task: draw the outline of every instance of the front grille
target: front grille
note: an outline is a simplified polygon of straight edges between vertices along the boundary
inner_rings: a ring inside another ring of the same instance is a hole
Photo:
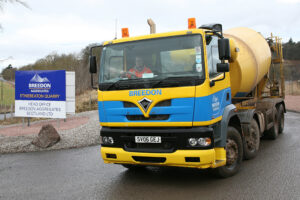
[[[133,133],[128,133],[125,135],[121,136],[121,140],[125,141],[124,142],[124,147],[123,145],[124,150],[131,152],[149,152],[162,153],[162,152],[166,153],[170,153],[175,151],[177,146],[176,145],[177,139],[174,134],[170,133],[168,133],[161,135],[161,143],[136,143],[135,141],[135,137],[136,135],[145,136],[153,136],[157,135],[152,133],[147,134],[137,133],[139,134]]]
[[[165,100],[158,103],[153,107],[166,107],[171,106],[171,99],[167,100]],[[135,104],[131,102],[123,101],[123,104],[124,108],[133,108],[138,106],[136,105]]]
[[[154,120],[168,120],[170,116],[169,114],[162,114],[160,115],[150,115],[149,118],[144,117],[144,115],[126,115],[127,120],[132,121],[139,121]]]
[[[164,107],[171,106],[171,99],[163,101],[162,101],[155,105],[155,107]]]
[[[133,152],[145,152],[162,153],[171,153],[175,151],[175,147],[174,142],[165,142],[167,141],[157,144],[150,144],[136,143],[132,141],[128,141],[126,142],[125,143],[124,148],[126,151]]]
[[[136,161],[140,162],[153,163],[163,163],[167,160],[166,159],[165,157],[148,157],[136,156],[132,156],[132,158]]]
[[[133,103],[124,101],[123,104],[125,108],[136,107],[138,107]]]

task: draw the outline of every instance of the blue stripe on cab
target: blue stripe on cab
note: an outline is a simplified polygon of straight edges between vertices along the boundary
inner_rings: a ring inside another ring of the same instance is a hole
[[[105,102],[99,101],[98,102],[98,106],[99,120],[101,122],[108,122],[106,118],[106,115],[104,111],[104,108],[103,103]]]
[[[167,114],[171,116],[166,120],[153,120],[131,121],[127,120],[126,115],[143,115],[142,111],[137,107],[133,107],[125,108],[122,101],[98,101],[99,111],[99,117],[101,122],[132,122],[130,123],[139,122],[198,122],[209,121],[218,117],[222,115],[225,107],[226,106],[231,103],[231,92],[230,88],[227,88],[209,96],[193,98],[177,98],[171,100],[171,106],[159,107],[154,106],[150,112],[150,115],[163,115]],[[227,95],[230,97],[227,100]]]
[[[192,121],[196,122],[209,121],[218,117],[222,115],[225,107],[226,106],[231,103],[231,92],[230,87],[226,89],[222,90],[211,95],[203,97],[197,97],[195,101],[195,107],[194,120]],[[227,92],[229,96],[228,101],[227,99]]]
[[[163,107],[153,107],[149,114],[152,115],[169,114],[170,116],[168,120],[144,120],[138,122],[189,122],[193,120],[193,112],[194,98],[179,98],[177,99],[172,99],[171,106]],[[140,109],[136,107],[124,108],[122,101],[106,101],[100,102],[98,103],[99,107],[99,117],[101,122],[137,122],[135,121],[131,121],[127,120],[126,115],[143,115]]]

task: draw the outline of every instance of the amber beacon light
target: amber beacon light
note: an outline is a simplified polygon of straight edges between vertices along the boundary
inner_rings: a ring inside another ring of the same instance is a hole
[[[122,38],[129,37],[129,32],[128,28],[122,28]]]
[[[189,18],[188,21],[188,29],[195,29],[196,27],[196,19],[194,18]]]

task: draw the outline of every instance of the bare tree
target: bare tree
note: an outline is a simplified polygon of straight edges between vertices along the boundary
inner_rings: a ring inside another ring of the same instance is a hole
[[[16,3],[20,4],[25,7],[28,8],[29,8],[28,4],[26,2],[19,0],[0,0],[0,9],[3,10],[3,8],[4,4],[9,3]]]
[[[3,8],[5,4],[10,3],[16,3],[20,4],[25,7],[29,9],[30,9],[30,8],[26,2],[19,0],[0,0],[0,10],[3,11]],[[1,24],[0,25],[0,30],[4,29],[3,28]]]

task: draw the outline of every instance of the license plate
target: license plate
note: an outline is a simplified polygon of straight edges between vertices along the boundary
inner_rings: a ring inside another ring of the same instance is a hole
[[[138,143],[161,143],[161,137],[159,136],[135,136],[135,142]]]

